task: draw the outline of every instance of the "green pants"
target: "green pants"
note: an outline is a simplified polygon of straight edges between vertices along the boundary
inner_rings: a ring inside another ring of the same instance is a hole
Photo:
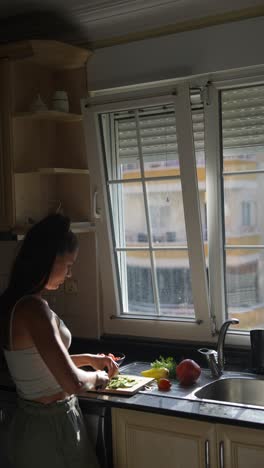
[[[11,462],[15,468],[99,468],[99,464],[87,433],[80,408],[76,397],[72,396],[65,400],[46,405],[18,398],[18,408],[9,430],[9,457]]]

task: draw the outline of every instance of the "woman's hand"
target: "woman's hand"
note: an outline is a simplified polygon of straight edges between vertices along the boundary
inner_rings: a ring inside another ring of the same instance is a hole
[[[105,371],[101,370],[97,370],[96,372],[96,376],[95,389],[98,390],[105,389],[105,388],[108,384],[110,380],[109,376]]]
[[[118,366],[116,362],[110,357],[105,355],[93,355],[92,358],[91,364],[94,369],[99,370],[104,370],[106,367],[108,370],[108,375],[110,379],[118,373]]]
[[[105,371],[101,370],[93,371],[84,371],[79,369],[80,376],[83,383],[82,387],[80,389],[81,393],[83,391],[89,391],[100,390],[105,389],[105,388],[108,384],[110,380],[110,379],[108,375]]]

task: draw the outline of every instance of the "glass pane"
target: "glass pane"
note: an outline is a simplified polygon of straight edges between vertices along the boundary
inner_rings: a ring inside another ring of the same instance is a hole
[[[234,175],[224,175],[224,202],[225,228],[226,244],[231,245],[259,245],[264,244],[264,215],[263,211],[264,185],[264,174],[238,174]]]
[[[128,247],[138,245],[142,247],[148,245],[148,237],[146,219],[143,196],[142,183],[140,182],[130,182],[132,183],[116,184],[111,185],[111,200],[117,202],[112,207],[114,214],[114,225],[116,241],[116,247]]]
[[[136,126],[135,113],[131,110],[129,117],[116,121],[117,147],[118,160],[120,169],[120,179],[127,179],[138,178],[142,177],[140,166],[139,152],[138,145],[138,139],[137,135]]]
[[[176,122],[174,112],[173,110],[157,114],[154,109],[152,114],[140,117],[140,127],[139,125],[140,142],[144,164],[144,173],[145,177],[159,177],[165,175],[178,175],[180,171],[179,164],[176,130]]]
[[[156,315],[156,310],[154,300],[152,277],[151,273],[150,254],[146,251],[130,251],[128,252],[118,252],[119,270],[121,266],[120,275],[122,279],[121,285],[128,285],[122,289],[124,313],[135,313],[147,315]],[[122,272],[125,272],[126,278],[122,278]]]
[[[240,319],[240,324],[234,328],[245,330],[249,330],[258,327],[264,327],[264,250],[260,249],[228,249],[226,253],[226,282],[227,294],[228,316]]]
[[[264,145],[262,146],[253,148],[247,147],[243,147],[230,149],[223,147],[223,160],[224,172],[236,172],[247,171],[264,170]]]
[[[222,92],[222,122],[223,144],[223,159],[224,171],[243,171],[264,169],[264,86],[253,86],[228,90]]]
[[[115,134],[116,138],[117,158],[118,162],[125,165],[131,163],[136,166],[139,159],[138,143],[136,126],[135,111],[131,111],[128,113],[124,113],[123,117],[119,118],[115,118]]]
[[[116,139],[116,148],[117,156],[120,166],[120,178],[136,178],[141,177],[140,170],[140,154],[141,152],[144,164],[144,177],[157,177],[170,174],[179,175],[179,164],[177,143],[175,115],[171,105],[163,108],[139,109],[137,115],[135,111],[131,111],[122,118],[115,119]],[[137,120],[139,125],[137,130]]]
[[[188,255],[188,251],[180,250],[155,251],[155,264],[157,279],[161,315],[180,318],[191,318],[195,317],[193,304],[191,282],[190,269]]]
[[[154,244],[171,245],[187,245],[183,205],[181,184],[180,180],[158,180],[149,182],[146,183],[148,198],[148,204],[152,237],[152,241]]]
[[[120,179],[137,179],[141,177],[140,163],[139,158],[136,161],[126,162],[120,164]]]

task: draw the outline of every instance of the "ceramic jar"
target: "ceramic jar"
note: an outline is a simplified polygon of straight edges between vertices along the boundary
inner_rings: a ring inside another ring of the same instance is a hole
[[[69,112],[69,102],[67,93],[64,91],[56,91],[53,96],[52,101],[52,109],[58,111],[65,112]]]
[[[47,111],[48,109],[44,102],[43,101],[40,95],[41,94],[38,94],[36,99],[32,102],[30,109],[32,112],[36,112]]]

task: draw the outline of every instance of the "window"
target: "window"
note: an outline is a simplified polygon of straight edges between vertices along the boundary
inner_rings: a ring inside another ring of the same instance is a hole
[[[131,110],[101,114],[100,120],[104,138],[104,146],[109,148],[109,142],[106,136],[111,134],[112,148],[105,152],[106,177],[109,188],[112,218],[114,223],[114,236],[116,257],[118,268],[120,289],[122,293],[122,306],[121,315],[130,314],[138,314],[144,317],[148,316],[175,317],[180,318],[195,317],[193,303],[189,260],[182,194],[180,165],[178,151],[176,121],[174,106],[172,105],[148,106]]]
[[[92,122],[97,131],[98,152],[101,156],[99,165],[92,157],[91,162],[93,174],[98,177],[98,186],[104,186],[105,214],[109,214],[108,233],[104,238],[110,245],[112,271],[105,277],[108,285],[114,275],[116,302],[112,300],[112,313],[105,311],[105,330],[141,334],[153,336],[175,337],[175,327],[188,329],[189,336],[199,336],[198,328],[203,323],[207,335],[210,329],[208,289],[205,255],[207,247],[203,243],[207,229],[204,208],[205,200],[204,125],[201,99],[198,91],[191,93],[188,86],[182,88],[176,97],[172,93],[168,96],[103,105],[87,111],[87,140],[91,146],[92,132]],[[106,271],[106,256],[100,272]],[[163,334],[156,331],[162,322]],[[184,195],[182,186],[189,187]],[[198,245],[194,245],[192,239],[198,240]],[[99,220],[99,231],[103,229]]]
[[[222,160],[223,194],[225,206],[224,215],[225,240],[224,242],[227,309],[228,315],[238,317],[240,321],[240,328],[247,330],[256,327],[263,327],[264,323],[264,231],[263,202],[264,190],[263,186],[264,182],[264,86],[242,86],[224,90],[220,93],[221,101]]]
[[[264,326],[264,217],[262,207],[264,180],[264,93],[262,85],[243,85],[239,80],[228,87],[228,81],[192,87],[187,83],[174,86],[170,93],[157,91],[156,97],[145,97],[148,93],[144,90],[123,96],[122,91],[109,101],[104,97],[88,101],[85,113],[89,163],[93,179],[94,200],[99,200],[102,216],[96,220],[100,250],[104,316],[103,328],[105,333],[193,340],[212,340],[216,328],[228,317],[239,317],[239,333],[233,333],[232,338],[248,344],[248,336],[244,332],[256,326]]]

